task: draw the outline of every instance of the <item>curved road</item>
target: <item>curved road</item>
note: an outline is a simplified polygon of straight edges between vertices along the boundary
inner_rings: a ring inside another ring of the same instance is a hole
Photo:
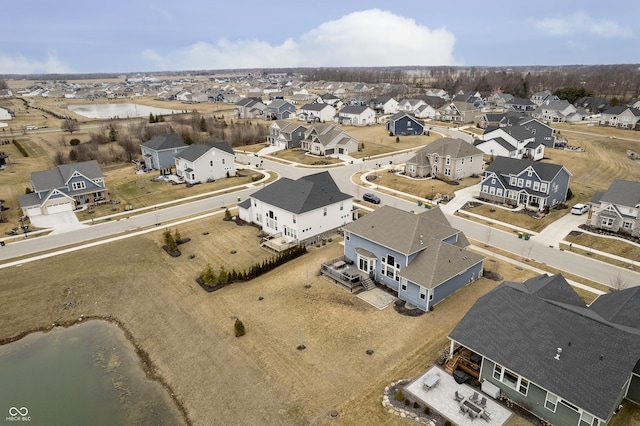
[[[252,193],[259,189],[259,185],[253,188],[246,189],[160,209],[122,219],[109,221],[68,232],[26,239],[8,244],[0,249],[0,262],[4,263],[8,260],[108,237],[130,233],[154,225],[163,226],[187,216],[208,213],[236,204],[238,197],[245,199]],[[618,281],[633,286],[640,285],[640,273],[550,247],[535,241],[535,237],[527,241],[514,237],[513,233],[509,233],[475,222],[447,214],[452,226],[464,232],[467,237],[480,242],[550,266],[557,269],[609,286]],[[391,154],[382,158],[356,161],[352,164],[330,168],[293,167],[267,159],[261,158],[263,168],[277,172],[282,176],[294,179],[321,171],[328,170],[342,191],[360,199],[362,192],[377,192],[352,183],[351,176],[359,171],[375,168],[377,164],[401,163],[406,161],[413,153]],[[377,193],[385,204],[408,211],[416,209],[417,204],[382,192]],[[257,157],[238,153],[237,158],[239,162],[251,162],[255,164]]]

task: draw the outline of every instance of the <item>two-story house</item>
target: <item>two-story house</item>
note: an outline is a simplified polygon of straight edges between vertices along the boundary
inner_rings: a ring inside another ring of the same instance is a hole
[[[375,98],[371,101],[370,105],[374,110],[377,114],[386,115],[395,114],[398,110],[398,101],[394,98],[390,96],[380,96]]]
[[[351,222],[355,213],[351,195],[341,192],[329,173],[325,171],[294,180],[287,178],[282,178],[251,194],[249,198],[239,204],[239,216],[242,220],[259,225],[264,232],[274,237],[280,237],[290,241],[309,241]]]
[[[459,138],[440,138],[430,144],[423,147],[416,152],[415,156],[406,161],[405,172],[408,176],[415,177],[426,177],[430,176],[454,180],[458,180],[465,177],[481,175],[484,167],[483,152],[469,143]]]
[[[595,227],[614,232],[623,232],[638,237],[640,236],[640,182],[625,180],[615,180],[605,192],[596,192],[590,200],[591,209],[586,223]]]
[[[225,177],[235,176],[236,172],[234,163],[235,157],[233,150],[227,141],[207,144],[193,144],[176,156],[174,160],[176,169],[176,174],[184,179],[186,183],[193,184],[213,181]]]
[[[305,121],[309,123],[315,122],[319,122],[324,123],[333,121],[334,117],[336,113],[336,109],[330,104],[320,103],[311,103],[305,105],[300,108],[298,116],[300,120]]]
[[[305,137],[301,142],[301,148],[314,155],[325,156],[330,156],[343,154],[347,155],[351,152],[357,152],[358,148],[358,142],[338,126],[331,124],[314,124],[309,127],[305,133]]]
[[[410,113],[402,111],[392,115],[386,125],[387,131],[389,131],[391,135],[420,135],[424,134],[424,121],[417,118]]]
[[[362,126],[375,124],[376,122],[374,110],[368,106],[364,105],[356,105],[352,106],[346,106],[339,110],[334,120],[339,124],[344,125]]]
[[[143,163],[146,170],[158,170],[163,171],[171,168],[174,164],[174,157],[188,147],[184,142],[179,134],[175,133],[164,134],[159,135],[145,142],[140,145]]]
[[[296,115],[296,107],[291,103],[281,99],[275,99],[269,103],[266,107],[263,112],[263,120],[282,120],[295,117]]]
[[[486,130],[481,139],[474,141],[474,145],[486,155],[490,157],[507,157],[520,159],[527,158],[537,161],[543,159],[545,146],[536,142],[535,134],[530,130],[522,126],[517,125],[495,128],[490,128]]]
[[[481,109],[470,103],[459,101],[452,101],[438,109],[435,118],[441,121],[460,123],[472,123],[478,121],[482,115]]]
[[[465,249],[470,244],[462,232],[452,227],[439,207],[416,214],[385,205],[353,222],[343,227],[344,233],[344,259],[356,265],[361,274],[397,292],[399,298],[412,304],[422,310],[427,311],[454,292],[481,277],[484,257]]]
[[[242,119],[256,118],[263,117],[266,106],[261,100],[254,98],[248,97],[240,100],[235,103],[234,108],[234,117]]]
[[[277,120],[269,126],[269,133],[266,139],[270,145],[287,149],[300,147],[301,142],[304,138],[307,127],[297,123],[281,120]]]
[[[525,159],[520,159],[504,157],[496,157],[492,163],[486,168],[481,182],[480,197],[496,202],[517,205],[522,205],[526,208],[541,211],[547,206],[551,208],[566,202],[571,174],[564,166]]]
[[[109,200],[109,193],[104,181],[104,176],[96,160],[92,160],[83,162],[59,165],[50,170],[31,172],[31,187],[33,192],[20,196],[18,200],[24,216],[35,216],[75,210],[77,206],[84,204],[105,201]]]
[[[549,276],[544,274],[522,282],[504,282],[478,299],[449,335],[450,343],[449,358],[446,367],[455,369],[462,364],[470,366],[485,393],[493,397],[500,394],[549,424],[557,426],[606,426],[614,417],[624,399],[640,404],[640,287],[635,287],[601,295],[588,307],[562,275]]]
[[[640,130],[640,109],[634,107],[622,106],[614,106],[616,107],[611,107],[603,111],[600,116],[599,125],[604,126],[608,126],[634,130]]]

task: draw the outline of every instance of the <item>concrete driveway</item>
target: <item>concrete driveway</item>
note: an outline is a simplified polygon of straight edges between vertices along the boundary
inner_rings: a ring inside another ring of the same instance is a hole
[[[573,230],[577,230],[579,225],[586,223],[587,214],[580,215],[576,215],[569,213],[569,210],[566,210],[567,214],[559,219],[553,222],[543,229],[541,232],[534,236],[535,240],[551,247],[555,248],[559,248],[559,243]]]
[[[63,212],[45,215],[35,216],[30,217],[30,220],[32,227],[43,229],[51,229],[53,233],[61,233],[86,227],[89,225],[81,224],[73,211],[66,211],[68,212]]]

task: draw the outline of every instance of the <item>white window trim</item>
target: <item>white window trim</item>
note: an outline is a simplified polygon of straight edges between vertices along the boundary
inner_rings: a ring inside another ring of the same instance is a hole
[[[544,405],[546,409],[550,411],[555,413],[557,408],[558,398],[558,397],[550,392],[547,392]],[[553,406],[553,409],[549,408],[550,407],[546,404],[549,403]]]

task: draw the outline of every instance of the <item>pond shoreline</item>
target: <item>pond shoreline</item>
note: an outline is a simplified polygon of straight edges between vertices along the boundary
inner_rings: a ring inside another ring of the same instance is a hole
[[[166,381],[163,376],[158,373],[157,368],[150,358],[149,354],[138,344],[130,331],[121,321],[114,317],[110,316],[82,316],[76,320],[65,321],[54,323],[47,327],[38,327],[21,332],[13,336],[2,338],[0,340],[0,346],[11,344],[31,334],[40,332],[47,333],[58,327],[67,328],[85,323],[91,321],[103,321],[116,326],[123,332],[127,340],[133,347],[139,362],[147,378],[157,382],[165,389],[181,414],[185,423],[189,426],[193,425],[184,405],[179,397],[172,388]]]

